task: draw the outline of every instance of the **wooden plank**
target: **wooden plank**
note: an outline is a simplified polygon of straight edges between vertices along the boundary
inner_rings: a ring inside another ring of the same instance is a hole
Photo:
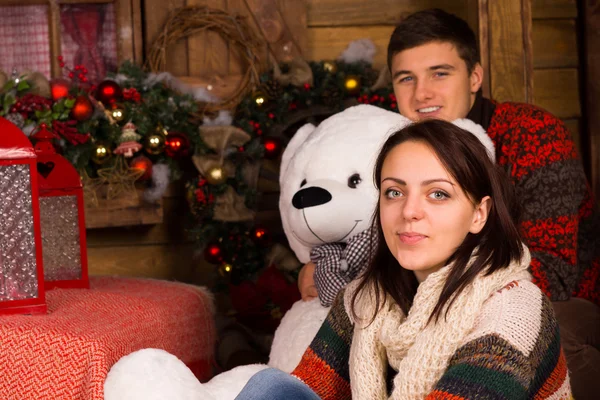
[[[88,270],[90,275],[111,275],[141,277],[170,280],[189,281],[189,277],[193,272],[195,262],[193,257],[194,247],[190,245],[182,245],[156,246],[149,246],[131,247],[125,246],[88,248]]]
[[[600,201],[600,111],[600,82],[597,80],[600,75],[600,0],[586,0],[584,8],[584,13],[585,19],[584,24],[585,28],[586,58],[586,74],[585,78],[586,90],[586,109],[588,110],[587,121],[589,131],[590,159],[589,170],[591,174],[591,182],[597,199]]]
[[[114,11],[116,15],[116,29],[117,51],[117,58],[119,64],[126,60],[135,60],[134,50],[133,9],[131,0],[117,0],[114,5]]]
[[[581,118],[576,118],[572,119],[563,120],[564,124],[571,134],[578,150],[580,155],[584,154],[584,149],[582,148],[581,131]]]
[[[186,234],[186,218],[185,220],[187,205],[186,200],[180,193],[180,197],[167,197],[163,198],[163,218],[162,223],[151,225],[139,225],[124,227],[118,227],[99,229],[87,229],[87,243],[89,247],[129,246],[150,245],[180,244],[192,242]]]
[[[133,49],[134,56],[133,60],[138,64],[143,64],[143,49],[144,45],[143,30],[143,24],[142,7],[141,0],[132,0],[132,17],[133,33],[134,51]]]
[[[533,42],[534,68],[578,67],[578,56],[577,35],[575,21],[570,19],[564,20],[533,20]]]
[[[144,11],[145,27],[144,38],[146,46],[145,47],[147,53],[149,52],[155,40],[161,31],[164,23],[169,13],[175,9],[186,5],[185,0],[144,0]],[[182,39],[168,46],[166,58],[167,60],[165,70],[177,76],[188,76],[188,54],[187,39]]]
[[[297,0],[293,1],[285,0],[277,0],[277,6],[283,18],[284,23],[291,34],[292,40],[298,49],[300,54],[302,55],[306,54],[308,42],[307,33],[307,4],[306,0]]]
[[[527,34],[527,29],[522,18],[522,7],[521,0],[506,0],[502,1],[492,1],[488,2],[489,14],[490,38],[490,74],[491,94],[493,98],[501,102],[506,101],[529,102],[531,94],[528,90],[531,86],[530,81],[531,77],[527,75],[527,68],[524,38]]]
[[[483,95],[487,98],[491,98],[491,90],[490,53],[490,38],[489,15],[489,9],[488,0],[478,0],[478,38],[480,49],[480,58],[484,76],[483,75],[482,89]]]
[[[289,61],[301,55],[300,49],[295,42],[291,32],[288,28],[278,7],[277,0],[245,0],[248,7],[252,13],[257,24],[269,46],[269,53],[273,55],[276,60],[280,62]]]
[[[52,77],[62,77],[62,68],[60,67],[60,63],[57,58],[58,55],[62,54],[61,49],[61,39],[60,8],[57,3],[50,2],[48,6],[49,28],[50,55],[51,73]]]
[[[525,79],[526,101],[528,103],[532,102],[533,98],[533,54],[532,31],[532,17],[531,0],[521,0],[521,18],[523,33],[522,31],[523,55],[523,62],[525,70]]]
[[[577,0],[532,0],[532,15],[534,19],[563,18],[568,19],[577,17]]]
[[[188,70],[189,76],[210,78],[223,76],[229,74],[228,65],[228,44],[222,36],[216,32],[208,30],[188,37]],[[217,9],[226,9],[226,0],[187,0],[187,5],[192,6],[205,6]]]
[[[374,59],[374,67],[377,69],[387,64],[387,48],[391,34],[394,30],[394,26],[374,26],[370,27],[344,27],[322,28],[308,28],[308,46],[307,59],[312,60],[319,60],[336,59],[347,47],[350,42],[357,39],[367,38],[372,40],[376,47],[376,53]]]
[[[245,18],[247,23],[252,27],[259,37],[265,39],[251,12],[248,8],[245,0],[227,0],[227,7],[229,12],[234,15],[239,15]],[[245,61],[240,55],[240,51],[244,51],[242,49],[234,47],[230,47],[229,52],[229,73],[232,74],[243,75],[246,71],[248,67]],[[269,62],[268,47],[265,40],[264,46],[258,51],[259,65],[261,72],[267,71],[272,66]]]
[[[543,108],[562,119],[577,118],[581,116],[581,111],[579,87],[579,78],[577,69],[544,69],[544,70],[534,70],[534,79],[535,91],[533,103]]]
[[[430,8],[440,8],[457,15],[467,20],[469,19],[468,1],[464,0],[447,1],[443,0],[380,0],[374,1],[352,0],[308,0],[307,21],[309,28],[315,27],[381,25],[394,25],[411,13]]]

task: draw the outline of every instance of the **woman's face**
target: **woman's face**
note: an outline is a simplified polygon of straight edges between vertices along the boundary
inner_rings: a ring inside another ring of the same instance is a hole
[[[409,141],[396,146],[389,152],[382,166],[380,200],[380,221],[387,246],[402,267],[414,272],[420,283],[431,273],[440,269],[463,241],[469,232],[476,234],[481,231],[486,222],[491,200],[487,196],[477,205],[473,205],[456,181],[443,166],[431,148],[423,142]]]

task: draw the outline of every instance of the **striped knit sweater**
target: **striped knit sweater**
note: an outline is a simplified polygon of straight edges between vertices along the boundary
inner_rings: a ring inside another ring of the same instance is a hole
[[[473,329],[452,357],[448,367],[426,399],[446,399],[450,400],[473,399],[572,399],[565,358],[560,345],[559,331],[550,302],[535,285],[529,282],[515,282],[494,294],[486,301]],[[292,373],[312,388],[323,399],[351,399],[351,394],[348,362],[353,334],[353,328],[343,303],[343,291],[338,296],[326,320],[302,358],[301,362]],[[388,368],[387,380],[391,382],[396,371]]]
[[[532,254],[531,272],[535,283],[554,301],[568,300],[571,296],[585,298],[600,306],[600,215],[582,166],[577,149],[569,132],[561,121],[547,112],[532,105],[516,103],[493,103],[488,100],[479,98],[468,117],[483,126],[495,145],[497,163],[508,170],[515,186],[518,198],[523,207],[521,233]],[[472,117],[483,107],[488,107],[491,112],[481,118]]]

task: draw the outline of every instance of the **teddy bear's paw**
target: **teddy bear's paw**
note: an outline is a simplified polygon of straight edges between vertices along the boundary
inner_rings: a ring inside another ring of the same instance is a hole
[[[263,364],[253,364],[249,365],[240,366],[220,374],[211,379],[210,381],[203,385],[203,389],[207,391],[212,397],[205,399],[234,400],[252,376],[258,372],[269,367]],[[198,397],[197,400],[204,400],[204,397]]]
[[[157,349],[143,349],[122,357],[110,370],[104,383],[104,400],[162,400],[166,399],[177,400],[218,400],[197,379],[190,369],[180,360],[175,356],[163,350]]]

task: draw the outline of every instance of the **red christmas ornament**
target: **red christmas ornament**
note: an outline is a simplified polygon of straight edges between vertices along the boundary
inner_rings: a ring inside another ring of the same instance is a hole
[[[265,159],[275,159],[280,156],[282,146],[281,145],[281,141],[277,138],[272,137],[268,138],[265,138],[263,145],[265,150],[264,155]]]
[[[222,251],[220,246],[216,243],[212,243],[207,245],[204,251],[204,257],[206,261],[212,264],[218,264],[221,260],[221,255]]]
[[[139,179],[139,181],[144,181],[148,179],[152,176],[152,167],[153,165],[150,159],[142,155],[136,157],[132,160],[130,164],[130,168],[144,171],[143,175]]]
[[[105,105],[112,104],[116,102],[121,98],[122,94],[122,90],[120,86],[115,81],[109,80],[105,80],[98,85],[96,92],[96,98]]]
[[[68,80],[61,78],[55,78],[50,81],[51,93],[52,98],[55,102],[62,98],[67,96],[69,93],[70,83]]]
[[[71,117],[78,121],[83,121],[87,120],[92,116],[94,109],[93,105],[89,99],[86,95],[79,95],[76,99],[73,107],[71,111]]]
[[[180,157],[188,155],[190,147],[190,143],[189,140],[185,134],[177,132],[169,132],[166,137],[165,146],[165,152],[168,156],[173,158]]]

